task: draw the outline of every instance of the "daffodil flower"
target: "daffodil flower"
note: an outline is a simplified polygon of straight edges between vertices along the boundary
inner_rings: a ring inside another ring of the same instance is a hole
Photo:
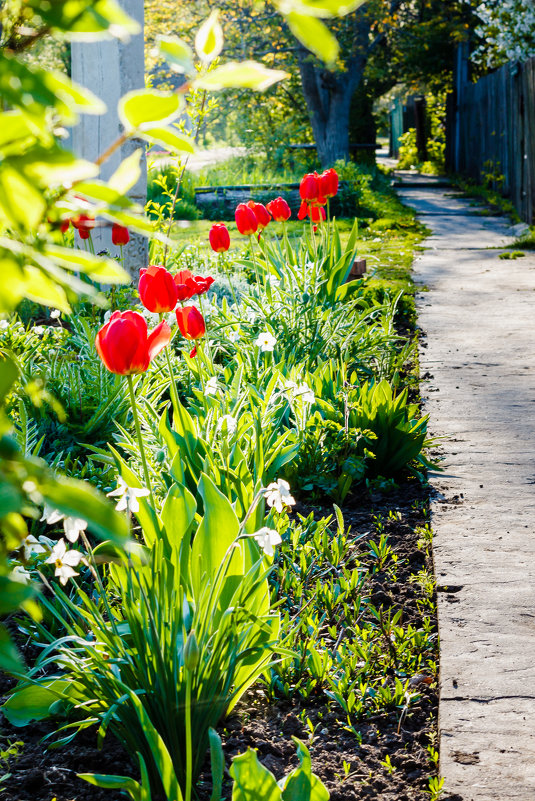
[[[42,516],[39,521],[46,521],[47,525],[52,525],[58,522],[63,519],[64,515],[54,508],[47,503],[45,503]]]
[[[263,527],[253,535],[259,546],[269,556],[274,556],[274,547],[282,542],[281,538],[277,531],[267,527]]]
[[[80,562],[84,559],[84,555],[80,551],[71,550],[67,551],[65,541],[62,537],[54,547],[46,563],[55,564],[55,576],[59,578],[61,584],[65,585],[69,579],[78,575],[78,574],[73,568],[78,566]]]
[[[269,507],[274,507],[278,513],[282,513],[285,506],[290,506],[295,504],[295,500],[290,493],[289,483],[282,479],[278,479],[277,481],[270,484],[268,486],[265,490],[265,498]]]
[[[204,392],[205,396],[215,395],[218,390],[218,382],[216,376],[211,376],[207,381],[205,385]]]
[[[121,476],[118,476],[118,488],[106,494],[110,497],[118,496],[119,499],[115,507],[117,511],[121,511],[128,510],[134,513],[139,512],[139,503],[138,498],[148,496],[149,494],[149,490],[144,488],[137,488],[129,487]]]

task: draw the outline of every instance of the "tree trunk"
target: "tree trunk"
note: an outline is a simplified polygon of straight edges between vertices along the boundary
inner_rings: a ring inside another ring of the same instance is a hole
[[[352,95],[355,87],[362,79],[362,75],[335,74],[323,68],[318,68],[306,56],[300,59],[300,69],[304,96],[306,101],[319,160],[323,167],[330,167],[338,159],[349,160],[349,118]]]

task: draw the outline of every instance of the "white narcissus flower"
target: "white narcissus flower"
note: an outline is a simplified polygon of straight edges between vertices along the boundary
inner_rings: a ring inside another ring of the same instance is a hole
[[[73,543],[77,541],[81,532],[87,528],[88,523],[84,519],[69,517],[65,517],[64,524],[65,535],[70,542]]]
[[[218,388],[218,384],[217,377],[213,376],[208,379],[205,385],[204,394],[205,396],[216,395]]]
[[[273,556],[274,552],[273,547],[281,543],[281,538],[277,531],[267,527],[263,527],[253,535],[259,545],[268,556]]]
[[[233,435],[237,428],[237,422],[236,418],[231,415],[227,414],[220,418],[217,423],[216,430],[219,433],[225,425],[229,435]]]
[[[285,506],[290,506],[295,504],[295,500],[290,493],[289,483],[282,479],[278,479],[277,481],[270,484],[268,486],[265,490],[265,498],[268,506],[273,507],[281,514]]]
[[[231,329],[231,330],[227,332],[227,338],[230,342],[235,343],[239,340],[240,336],[240,332],[238,328],[238,330]]]
[[[28,584],[31,582],[31,575],[29,571],[25,569],[22,565],[16,565],[11,572],[10,577],[12,580],[17,581],[21,583]]]
[[[0,319],[0,330],[4,330],[8,328],[9,324],[8,320],[2,319]]]
[[[55,564],[55,576],[59,578],[61,584],[65,585],[69,578],[79,575],[73,568],[78,566],[80,562],[85,558],[81,552],[73,550],[67,551],[65,541],[62,537],[54,547],[46,563]]]
[[[262,352],[272,352],[276,344],[276,339],[271,333],[267,332],[262,332],[255,341],[255,345],[259,347]]]
[[[47,503],[45,503],[42,516],[39,521],[46,521],[47,525],[52,525],[58,522],[64,518],[64,515],[54,508]]]
[[[148,496],[149,494],[149,490],[144,488],[135,488],[129,487],[121,476],[118,477],[118,485],[116,489],[106,494],[111,497],[118,496],[119,498],[115,508],[118,511],[128,510],[134,513],[139,512],[139,505],[138,498]]]
[[[39,540],[29,533],[22,541],[20,546],[23,550],[23,556],[25,560],[30,559],[34,554],[44,553],[48,550],[39,542]]]
[[[51,319],[57,319],[61,316],[61,312],[59,309],[55,309],[51,311],[50,314]]]
[[[303,383],[296,386],[294,390],[294,397],[300,399],[304,402],[311,404],[315,403],[315,397],[314,393],[310,387],[305,383]]]

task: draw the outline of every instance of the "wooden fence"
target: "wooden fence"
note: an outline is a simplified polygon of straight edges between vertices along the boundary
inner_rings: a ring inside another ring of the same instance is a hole
[[[510,199],[522,219],[531,225],[535,221],[535,57],[523,63],[509,63],[475,83],[467,82],[466,72],[461,65],[457,72],[456,91],[449,108],[447,166],[452,170],[488,184]]]

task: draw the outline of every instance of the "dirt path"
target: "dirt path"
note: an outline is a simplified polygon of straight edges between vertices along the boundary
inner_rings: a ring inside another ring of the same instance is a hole
[[[426,289],[418,295],[419,323],[423,332],[421,354],[422,390],[434,435],[451,435],[442,444],[444,472],[433,479],[436,494],[433,507],[434,547],[441,642],[440,725],[441,774],[445,777],[444,801],[535,801],[535,254],[513,260],[501,260],[497,249],[513,242],[511,225],[503,218],[481,216],[468,200],[452,198],[451,191],[424,183],[400,189],[400,197],[419,212],[420,218],[433,232],[415,266],[415,279]]]

